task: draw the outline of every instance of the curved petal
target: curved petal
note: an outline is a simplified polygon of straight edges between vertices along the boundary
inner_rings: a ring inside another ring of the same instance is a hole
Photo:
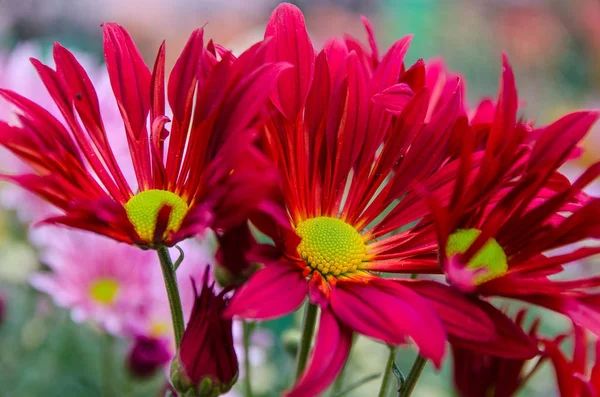
[[[460,338],[483,342],[493,340],[497,335],[495,329],[495,325],[486,313],[478,305],[476,299],[472,299],[445,285],[437,282],[425,280],[414,281],[402,280],[398,280],[399,283],[406,285],[411,289],[427,300],[432,307],[438,314],[445,327],[449,335]]]
[[[315,346],[311,357],[310,364],[292,390],[284,394],[287,397],[292,397],[315,396],[324,390],[331,384],[341,371],[349,355],[352,343],[352,331],[340,323],[330,311],[331,310],[327,309],[321,312],[319,328]]]
[[[496,331],[497,336],[492,340],[487,342],[474,340],[469,338],[455,337],[453,336],[449,338],[451,344],[473,350],[479,353],[487,354],[511,360],[528,360],[540,354],[536,339],[525,333],[520,326],[516,324],[502,312],[487,302],[482,301],[478,301],[477,305],[483,310],[492,321]]]
[[[287,62],[295,67],[281,76],[277,84],[278,88],[270,95],[274,104],[290,121],[295,121],[300,110],[304,105],[313,79],[315,63],[314,50],[306,29],[304,18],[301,11],[295,6],[284,2],[274,10],[266,27],[265,38],[271,37],[269,60],[279,62]]]
[[[355,331],[390,344],[398,345],[406,342],[405,336],[411,337],[417,345],[424,356],[433,360],[436,366],[440,365],[445,349],[445,332],[442,324],[435,312],[422,298],[408,288],[391,280],[377,279],[365,284],[353,282],[338,282],[331,292],[330,304],[333,312],[341,321]]]
[[[226,317],[239,316],[243,318],[262,319],[275,318],[289,313],[297,309],[302,303],[308,292],[308,284],[302,275],[301,270],[285,263],[278,264],[266,267],[257,271],[241,288],[237,290],[224,313]]]

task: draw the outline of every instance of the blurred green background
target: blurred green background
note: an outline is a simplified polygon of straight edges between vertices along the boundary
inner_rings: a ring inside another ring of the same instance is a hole
[[[474,105],[481,96],[496,95],[501,51],[506,52],[514,66],[525,118],[545,123],[568,111],[583,108],[600,108],[600,0],[405,0],[327,1],[309,0],[295,2],[305,13],[309,31],[317,48],[330,36],[348,33],[362,40],[366,38],[359,16],[363,14],[371,19],[382,51],[402,35],[415,34],[407,62],[443,56],[450,68],[464,75],[467,82],[469,104]],[[28,286],[27,277],[40,266],[35,251],[27,245],[24,232],[12,212],[0,214],[0,293],[6,302],[5,319],[0,325],[0,397],[100,396],[103,383],[113,382],[132,396],[159,395],[164,380],[161,373],[149,381],[133,383],[124,374],[123,358],[129,342],[109,339],[92,326],[73,324],[66,310],[55,307],[52,300]],[[70,48],[92,53],[101,63],[102,39],[99,24],[103,21],[117,21],[128,29],[150,64],[161,41],[167,40],[168,65],[172,65],[192,29],[206,24],[206,35],[227,47],[239,50],[260,39],[269,15],[278,1],[125,0],[0,0],[0,53],[7,54],[22,41],[36,41],[49,49],[54,40]],[[257,368],[253,376],[253,383],[258,396],[277,396],[293,371],[293,361],[280,342],[283,330],[298,322],[298,314],[263,325],[272,335],[273,346],[269,349],[269,362]],[[359,337],[345,375],[347,383],[381,371],[387,356],[386,347]],[[451,361],[447,359],[440,375],[428,366],[414,396],[453,396],[450,377]],[[556,394],[551,368],[545,368],[534,377],[522,395],[552,396]],[[598,127],[585,141],[586,152],[574,167],[585,165],[598,158]],[[555,334],[569,325],[563,319],[543,312],[534,312],[544,317],[542,333]],[[400,349],[397,364],[406,373],[416,354],[410,348]],[[374,380],[348,395],[372,396],[379,385],[379,380]]]

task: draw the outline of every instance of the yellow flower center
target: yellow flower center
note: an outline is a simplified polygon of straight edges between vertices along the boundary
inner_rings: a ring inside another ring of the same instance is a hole
[[[163,239],[169,232],[178,230],[188,210],[188,206],[187,202],[177,195],[171,192],[163,190],[153,189],[140,192],[131,198],[124,206],[129,220],[133,225],[137,233],[144,241],[151,242],[153,238],[159,211],[163,205],[168,205],[172,207],[168,224]]]
[[[169,334],[170,330],[170,326],[167,322],[161,321],[157,321],[153,323],[152,323],[150,327],[150,335],[157,338],[162,337],[163,337]]]
[[[495,239],[490,238],[476,254],[471,259],[467,265],[469,269],[474,269],[486,268],[487,272],[475,278],[475,283],[480,284],[502,275],[506,273],[508,269],[507,258],[503,249]],[[481,230],[473,229],[460,229],[449,236],[446,247],[446,255],[450,257],[457,254],[464,254],[481,233]]]
[[[337,218],[325,217],[317,217],[303,221],[296,227],[295,231],[302,239],[297,249],[299,254],[306,262],[308,266],[324,275],[331,275],[338,276],[345,273],[356,271],[361,265],[367,250],[362,237],[352,226]]]
[[[111,278],[100,278],[92,283],[90,290],[90,295],[94,301],[106,305],[113,303],[116,298],[119,291],[120,287],[117,281]]]

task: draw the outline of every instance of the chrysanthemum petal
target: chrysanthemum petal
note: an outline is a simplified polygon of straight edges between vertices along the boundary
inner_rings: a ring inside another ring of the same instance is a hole
[[[448,286],[432,281],[404,281],[398,280],[398,282],[413,290],[426,300],[438,314],[443,323],[448,334],[455,337],[483,342],[492,340],[497,336],[495,325],[487,314],[479,306],[477,299],[466,296]]]
[[[267,319],[279,317],[295,310],[302,304],[308,291],[308,284],[302,275],[302,271],[290,264],[283,263],[279,264],[272,264],[256,272],[242,287],[237,290],[224,314],[229,317],[238,316],[255,319]],[[282,299],[282,291],[285,291],[284,299]]]
[[[406,337],[412,338],[419,348],[422,354],[433,361],[436,366],[440,365],[445,350],[445,333],[441,322],[433,310],[423,299],[410,289],[394,281],[382,279],[372,279],[366,284],[354,282],[338,282],[336,286],[331,293],[331,310],[342,322],[357,332],[380,340],[390,344],[399,345],[406,342]]]
[[[302,376],[294,386],[293,389],[283,394],[287,397],[293,397],[316,396],[327,388],[335,379],[341,371],[348,357],[352,343],[352,331],[348,328],[339,322],[329,309],[323,309],[321,313],[318,331],[315,344],[309,364]]]
[[[115,23],[104,23],[103,27],[104,41],[104,53],[111,85],[124,122],[139,188],[144,189],[150,188],[151,180],[150,170],[151,164],[148,142],[147,117],[150,111],[150,91],[151,73],[129,34],[123,27]]]
[[[291,121],[295,121],[299,112],[304,105],[313,79],[315,60],[314,50],[306,29],[304,18],[301,11],[295,6],[288,3],[283,3],[274,10],[267,25],[265,32],[265,38],[272,37],[270,48],[271,52],[268,60],[278,62],[287,62],[295,67],[282,75],[277,84],[277,88],[271,97],[276,107]]]

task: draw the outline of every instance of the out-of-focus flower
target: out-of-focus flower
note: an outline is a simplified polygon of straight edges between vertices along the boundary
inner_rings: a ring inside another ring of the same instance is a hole
[[[527,359],[510,359],[486,354],[476,350],[453,345],[452,349],[454,361],[454,384],[462,397],[478,397],[482,396],[505,397],[513,396],[531,376],[532,372],[525,374],[523,372]],[[537,318],[530,327],[528,335],[534,342],[538,340],[537,332],[540,322]],[[521,328],[526,315],[526,310],[520,310],[515,317],[515,324]],[[535,371],[547,357],[541,354],[538,361],[530,371]]]
[[[405,69],[403,61],[411,37],[400,39],[380,58],[370,23],[364,20],[369,39],[370,51],[352,38],[330,40],[316,57],[300,9],[283,3],[272,14],[264,37],[270,37],[269,61],[289,62],[295,67],[283,73],[271,98],[269,117],[263,130],[262,143],[264,150],[281,171],[284,180],[282,199],[290,216],[276,225],[254,218],[254,224],[274,239],[275,247],[266,246],[251,253],[249,258],[266,265],[237,290],[226,312],[228,316],[263,319],[281,316],[297,309],[307,297],[321,308],[320,324],[310,364],[288,396],[317,395],[334,380],[349,356],[353,331],[393,345],[404,344],[410,337],[424,356],[439,366],[445,349],[445,333],[437,314],[416,292],[398,282],[377,275],[380,271],[410,273],[423,267],[439,272],[434,230],[415,227],[415,223],[428,212],[414,188],[420,182],[437,189],[453,183],[455,166],[446,167],[453,142],[460,139],[454,124],[463,116],[459,82],[455,79],[453,90],[433,93],[426,85],[426,69],[422,60]],[[470,333],[467,313],[453,311],[457,324]]]
[[[35,102],[49,112],[60,121],[64,119],[30,62],[30,58],[39,58],[42,54],[42,50],[39,45],[32,43],[24,43],[15,48],[12,52],[0,56],[0,88],[9,89],[19,93]],[[110,85],[107,72],[99,68],[90,56],[84,53],[78,52],[76,56],[89,72],[89,76],[97,90],[99,107],[106,127],[107,135],[116,158],[120,159],[129,158],[129,151],[125,137],[123,124]],[[35,222],[60,213],[58,209],[39,197],[17,186],[10,184],[4,187],[0,193],[0,203],[6,208],[16,210],[19,219],[24,223]],[[2,153],[0,167],[3,171],[13,174],[31,173],[33,168],[2,147]],[[3,99],[0,103],[0,120],[5,120],[12,124],[19,124],[18,108]],[[123,173],[128,181],[134,180],[133,167],[124,167]],[[52,62],[50,58],[46,61]]]
[[[39,230],[38,236],[41,250],[41,261],[50,268],[52,272],[42,272],[32,275],[30,281],[35,288],[50,295],[59,306],[71,309],[72,319],[77,322],[91,319],[112,334],[125,335],[129,322],[135,323],[143,321],[144,313],[141,306],[148,295],[147,291],[151,280],[152,267],[159,267],[155,253],[146,251],[87,232],[47,226]]]
[[[72,317],[76,321],[92,320],[111,333],[123,336],[143,336],[166,339],[173,353],[172,333],[170,313],[159,261],[155,254],[92,233],[49,226],[39,228],[36,236],[42,262],[50,268],[52,272],[38,272],[30,278],[34,287],[51,295],[58,305],[71,309]],[[189,280],[203,275],[204,267],[212,262],[211,254],[207,247],[192,240],[180,243],[187,256],[178,270],[183,308],[191,308],[193,303],[193,292]]]
[[[64,119],[64,124],[40,106],[13,91],[2,89],[0,94],[19,109],[19,124],[0,123],[0,143],[33,168],[34,173],[3,176],[55,205],[65,213],[45,221],[91,231],[128,243],[150,247],[174,244],[188,237],[201,233],[207,228],[226,230],[243,222],[248,214],[259,207],[266,210],[274,205],[265,201],[264,196],[277,182],[276,172],[253,145],[257,116],[278,76],[287,66],[282,63],[265,63],[266,42],[256,44],[238,58],[210,42],[205,47],[202,28],[193,32],[165,85],[165,47],[161,45],[152,73],[146,65],[127,31],[116,23],[103,24],[105,57],[110,81],[122,118],[136,180],[135,184],[127,181],[108,139],[96,91],[88,75],[73,54],[57,43],[53,48],[56,71],[36,60],[32,62]],[[166,129],[165,88],[172,115],[171,131]]]
[[[557,281],[548,277],[560,274],[565,265],[600,252],[600,247],[586,247],[555,255],[545,255],[551,250],[590,238],[600,239],[600,229],[596,221],[600,216],[600,199],[581,194],[581,189],[600,175],[600,162],[591,166],[572,184],[556,170],[577,151],[577,145],[598,118],[598,112],[584,111],[570,114],[547,126],[532,130],[517,121],[517,94],[512,70],[505,57],[500,94],[491,123],[487,129],[484,150],[473,152],[475,147],[474,134],[464,134],[462,154],[456,173],[456,183],[444,191],[432,192],[425,186],[422,190],[431,210],[438,237],[440,263],[450,286],[428,281],[406,281],[402,282],[428,298],[446,324],[451,343],[508,358],[527,358],[539,354],[536,345],[529,342],[525,334],[498,310],[479,297],[501,296],[539,305],[566,315],[578,324],[600,335],[598,295],[593,289],[600,284],[600,278],[594,277],[570,281]],[[470,315],[471,332],[458,332],[449,306]],[[424,265],[419,272],[430,271]],[[493,331],[486,334],[483,329]]]
[[[588,362],[588,353],[587,338],[585,332],[581,327],[574,326],[574,345],[572,358],[567,358],[561,351],[559,346],[564,338],[558,338],[554,341],[546,341],[546,350],[555,370],[560,397],[595,397],[599,395],[600,391],[600,340],[597,340],[595,346],[595,360],[591,369]]]
[[[225,290],[217,294],[214,290],[214,283],[209,285],[207,269],[200,294],[196,293],[196,298],[190,319],[184,332],[178,353],[172,365],[171,378],[176,389],[182,394],[203,397],[215,397],[228,391],[237,380],[239,371],[238,361],[234,348],[232,329],[232,320],[224,319],[222,315],[228,303]]]
[[[136,377],[143,378],[151,376],[156,372],[164,367],[171,360],[172,356],[165,340],[161,339],[143,336],[136,337],[127,357],[127,367],[129,372]]]
[[[155,254],[92,233],[49,226],[38,228],[36,235],[36,243],[40,248],[41,259],[50,268],[51,272],[39,272],[30,277],[33,286],[51,296],[56,303],[71,310],[74,321],[90,320],[110,333],[139,341],[155,341],[157,349],[164,347],[169,355],[169,362],[176,352],[170,309],[159,261]],[[184,315],[188,322],[196,296],[191,280],[200,281],[205,273],[206,266],[214,263],[211,247],[204,240],[201,244],[192,238],[178,244],[185,253],[185,258],[177,270],[177,276]],[[252,336],[258,342],[251,345],[251,365],[257,365],[264,361],[264,349],[270,343],[263,333],[257,332]],[[235,323],[233,335],[235,346],[242,343],[241,327]],[[145,343],[136,354],[145,352]],[[173,255],[179,254],[175,249],[171,249]],[[242,349],[238,349],[243,360]]]

